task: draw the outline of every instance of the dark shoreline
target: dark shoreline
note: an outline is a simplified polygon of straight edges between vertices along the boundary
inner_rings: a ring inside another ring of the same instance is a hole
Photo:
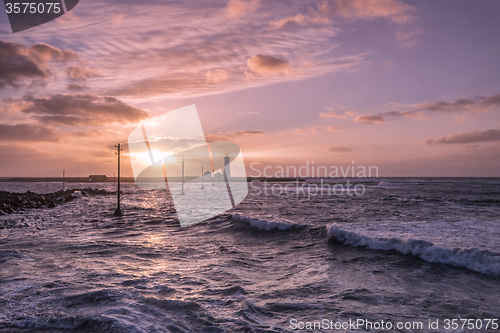
[[[59,204],[72,201],[79,196],[74,193],[78,192],[82,195],[105,195],[116,194],[116,192],[111,192],[101,189],[96,189],[87,188],[83,189],[75,189],[61,190],[52,193],[40,194],[29,191],[22,193],[16,193],[4,191],[0,191],[0,215],[4,215],[34,208],[52,208]]]

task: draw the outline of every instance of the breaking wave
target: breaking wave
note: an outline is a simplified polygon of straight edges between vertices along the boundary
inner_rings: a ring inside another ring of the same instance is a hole
[[[390,186],[397,186],[414,185],[422,185],[422,183],[416,182],[386,182],[382,181],[378,183],[377,186],[385,187]]]
[[[266,231],[277,230],[282,230],[299,229],[308,227],[307,225],[297,224],[286,222],[282,222],[268,221],[256,218],[248,217],[241,215],[237,214],[233,214],[231,218],[235,221],[240,221],[247,224],[253,228]]]
[[[452,265],[458,267],[463,267],[481,273],[496,276],[500,276],[500,254],[491,251],[474,248],[468,249],[451,249],[436,245],[428,241],[411,239],[405,240],[397,238],[374,238],[353,232],[345,230],[334,224],[327,227],[327,234],[329,239],[348,245],[375,250],[382,250],[386,251],[393,250],[405,254],[410,254],[431,263],[439,263]]]

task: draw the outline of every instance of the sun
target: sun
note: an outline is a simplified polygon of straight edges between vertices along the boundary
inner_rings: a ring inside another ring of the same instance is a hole
[[[152,163],[150,154],[147,150],[146,152],[135,153],[131,153],[129,154],[131,158],[135,158],[139,160],[143,163],[147,165],[151,165]],[[165,158],[173,155],[173,151],[162,152],[158,150],[152,148],[151,152],[154,162],[157,162],[164,159]]]

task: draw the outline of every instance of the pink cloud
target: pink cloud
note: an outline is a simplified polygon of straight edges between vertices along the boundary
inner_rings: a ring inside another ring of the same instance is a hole
[[[317,128],[313,127],[309,127],[311,128],[299,128],[292,131],[292,133],[300,135],[311,134],[313,134],[317,132]]]
[[[396,41],[400,43],[401,46],[406,47],[411,47],[417,45],[419,41],[420,36],[423,34],[423,30],[419,28],[413,31],[408,32],[402,31],[398,31],[396,34]]]
[[[488,129],[484,130],[479,130],[467,132],[459,132],[458,134],[454,134],[432,139],[427,139],[423,141],[423,144],[428,145],[434,145],[457,144],[467,144],[481,142],[500,141],[500,130],[494,129]]]
[[[294,16],[283,19],[271,22],[271,25],[279,29],[283,29],[295,27],[301,25],[307,25],[310,20],[300,13]]]
[[[259,54],[248,59],[247,64],[250,70],[264,76],[270,76],[284,74],[289,74],[292,72],[292,68],[288,64],[288,60],[267,55]]]
[[[69,79],[74,80],[85,80],[92,77],[100,76],[100,72],[97,70],[88,67],[82,66],[72,66],[67,69],[67,75]]]
[[[337,132],[342,131],[345,129],[339,126],[326,126],[326,129],[330,132]]]
[[[333,112],[325,113],[320,113],[319,116],[321,118],[341,118],[345,116],[335,113],[337,112],[331,111]]]
[[[206,141],[210,142],[223,141],[228,141],[233,139],[237,137],[248,136],[261,135],[265,135],[266,133],[265,131],[261,130],[238,130],[240,131],[225,132],[221,132],[214,134],[207,134],[205,135]]]
[[[354,120],[354,121],[368,124],[380,124],[385,122],[386,121],[385,118],[379,115],[358,115]]]
[[[408,23],[414,20],[413,13],[417,11],[415,7],[397,0],[335,0],[331,1],[326,1],[318,7],[319,11],[324,15],[337,16],[348,19],[355,20],[372,20],[381,18],[393,23],[400,24]]]
[[[330,146],[332,147],[328,147],[327,150],[328,152],[341,153],[348,153],[352,152],[352,149],[346,147],[338,146]]]
[[[231,17],[240,17],[246,14],[251,13],[257,10],[260,6],[260,0],[230,0],[226,7],[225,8],[227,15]]]
[[[209,83],[216,83],[230,79],[227,71],[223,69],[212,69],[214,70],[210,70],[205,73],[206,81],[204,82]]]

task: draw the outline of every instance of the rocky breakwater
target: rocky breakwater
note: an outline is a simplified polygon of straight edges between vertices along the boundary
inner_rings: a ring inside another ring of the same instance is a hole
[[[86,189],[81,189],[61,190],[53,193],[39,194],[29,191],[22,193],[15,193],[0,191],[0,215],[4,215],[23,211],[27,209],[40,208],[52,208],[59,204],[71,201],[81,196],[92,195],[108,195],[114,193],[101,189],[94,189],[88,188]]]

